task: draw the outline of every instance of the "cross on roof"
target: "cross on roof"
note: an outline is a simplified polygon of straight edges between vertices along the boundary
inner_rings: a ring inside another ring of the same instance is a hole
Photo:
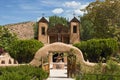
[[[42,13],[42,17],[46,16],[44,15],[46,14]]]
[[[74,18],[76,14],[74,12],[73,14]]]

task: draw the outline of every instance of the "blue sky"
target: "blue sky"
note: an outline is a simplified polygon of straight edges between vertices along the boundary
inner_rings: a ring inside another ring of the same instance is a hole
[[[77,14],[76,15],[76,16],[81,15],[84,13],[79,10],[83,8],[86,6],[91,2],[96,1],[94,0],[0,0],[0,25],[10,24],[11,23],[15,23],[27,21],[37,21],[41,17],[43,13],[46,15],[43,15],[47,18],[54,15],[66,17],[68,19],[72,18],[73,17],[73,13]]]

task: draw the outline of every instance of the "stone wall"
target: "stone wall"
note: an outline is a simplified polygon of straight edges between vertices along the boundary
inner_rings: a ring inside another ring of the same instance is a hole
[[[35,22],[27,21],[29,22],[24,22],[13,24],[3,25],[8,28],[11,33],[15,33],[19,39],[30,39],[34,38],[34,29],[33,24],[34,26]]]

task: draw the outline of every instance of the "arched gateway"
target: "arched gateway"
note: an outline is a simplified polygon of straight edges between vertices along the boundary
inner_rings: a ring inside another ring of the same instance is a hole
[[[34,57],[34,58],[30,63],[31,65],[36,66],[40,66],[42,62],[41,63],[41,59],[49,55],[51,51],[52,52],[68,52],[69,55],[69,52],[72,50],[70,49],[74,50],[74,54],[76,55],[77,61],[79,61],[82,65],[82,63],[86,63],[84,60],[82,52],[77,48],[71,45],[66,44],[59,42],[55,42],[57,43],[51,43],[53,44],[46,45],[37,51],[37,52]]]
[[[54,43],[46,45],[38,50],[35,55],[34,58],[30,63],[30,65],[37,66],[39,67],[40,66],[44,63],[44,60],[48,59],[47,63],[50,65],[50,59],[51,61],[50,56],[50,54],[54,54],[54,52],[58,52],[59,53],[64,52],[62,53],[67,53],[68,55],[71,54],[72,50],[73,52],[73,54],[77,57],[73,58],[74,57],[70,58],[70,60],[68,58],[67,60],[68,62],[67,67],[70,69],[69,65],[70,66],[69,62],[70,64],[70,62],[68,61],[73,60],[75,61],[72,61],[72,62],[74,66],[74,63],[78,62],[81,64],[79,65],[90,66],[91,67],[95,65],[95,64],[87,62],[84,60],[82,52],[77,48],[71,45],[59,42],[55,42],[57,43]],[[74,67],[70,68],[72,69],[75,70],[73,69]],[[69,71],[68,69],[67,71]]]

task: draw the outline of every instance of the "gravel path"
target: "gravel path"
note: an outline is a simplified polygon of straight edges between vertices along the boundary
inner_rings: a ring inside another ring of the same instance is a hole
[[[57,69],[51,69],[50,71],[50,75],[48,79],[46,80],[75,80],[71,78],[67,78],[67,70],[65,69],[63,70],[59,69],[55,70]]]

